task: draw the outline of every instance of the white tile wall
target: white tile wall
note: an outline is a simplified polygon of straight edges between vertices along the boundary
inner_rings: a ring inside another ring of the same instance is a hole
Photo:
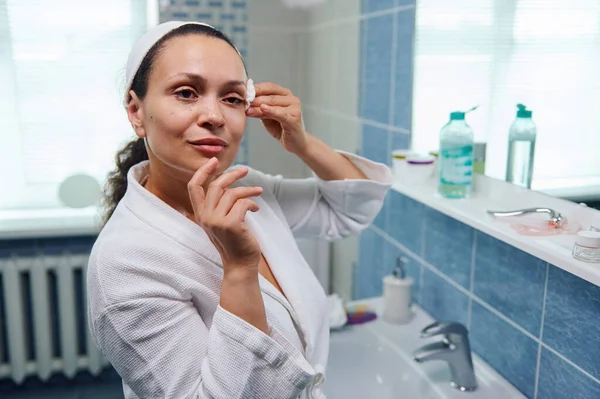
[[[322,3],[316,6],[312,7],[309,11],[309,25],[312,26],[325,23],[330,23],[334,19],[336,2],[333,0],[327,0]],[[349,1],[350,3],[353,1]]]
[[[288,9],[284,7],[281,0],[248,0],[248,6],[249,26],[262,29],[273,28],[278,28],[281,30],[288,30],[296,28],[303,29],[307,26],[308,11],[297,9]]]
[[[358,114],[359,77],[360,25],[357,20],[351,20],[348,22],[341,23],[335,28],[336,48],[335,81],[333,110],[340,113],[353,116]],[[356,1],[348,3],[358,3]]]
[[[361,0],[328,0],[334,2],[334,13],[335,19],[349,18],[352,19],[356,18],[360,15],[361,5]]]

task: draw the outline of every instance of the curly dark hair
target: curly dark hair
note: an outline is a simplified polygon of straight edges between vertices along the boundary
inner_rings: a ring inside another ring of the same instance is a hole
[[[116,165],[115,169],[110,172],[104,189],[101,205],[103,225],[109,220],[127,189],[127,175],[130,168],[139,163],[149,159],[144,140],[143,138],[136,138],[123,146],[117,153],[115,157]],[[186,24],[169,32],[153,45],[142,61],[133,79],[131,88],[142,101],[146,95],[148,88],[148,83],[154,62],[167,41],[172,38],[194,34],[216,38],[224,41],[237,50],[233,43],[225,34],[209,26],[197,24]]]

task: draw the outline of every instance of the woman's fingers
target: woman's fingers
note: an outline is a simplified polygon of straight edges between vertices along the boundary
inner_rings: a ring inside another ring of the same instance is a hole
[[[253,102],[251,103],[252,107],[260,107],[261,104],[264,104],[272,106],[287,106],[299,103],[300,102],[298,98],[294,96],[290,95],[264,95],[262,96],[257,96]]]
[[[248,171],[248,167],[239,167],[226,172],[210,183],[206,194],[205,207],[212,210],[216,208],[225,191],[231,184],[247,175]]]
[[[261,118],[264,116],[262,110],[258,107],[251,106],[246,110],[246,114],[248,117]]]
[[[255,212],[259,210],[258,204],[250,199],[244,198],[236,201],[229,213],[228,217],[229,221],[233,224],[232,227],[236,227],[244,221],[245,216],[248,211]]]
[[[211,158],[194,173],[187,186],[194,212],[197,218],[199,217],[204,206],[205,198],[205,193],[203,187],[209,176],[213,174],[219,161],[215,158]]]
[[[228,215],[231,210],[236,202],[242,199],[259,196],[263,191],[263,187],[234,187],[226,190],[219,202],[217,207],[215,210],[215,214],[221,216]]]
[[[284,126],[289,126],[293,125],[296,116],[291,113],[291,109],[287,107],[275,107],[263,104],[260,108],[264,116],[264,117],[275,120],[280,123]]]
[[[293,94],[290,90],[281,86],[271,82],[266,82],[262,83],[254,84],[255,89],[256,97],[268,95],[280,95],[287,96]]]

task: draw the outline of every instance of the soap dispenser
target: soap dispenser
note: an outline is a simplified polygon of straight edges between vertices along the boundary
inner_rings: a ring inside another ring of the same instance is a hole
[[[393,271],[392,275],[385,276],[383,279],[383,312],[382,319],[393,324],[404,324],[410,321],[412,317],[411,305],[412,301],[412,287],[414,282],[412,278],[406,276],[405,266],[409,261],[406,257],[398,256],[396,260],[396,265]]]

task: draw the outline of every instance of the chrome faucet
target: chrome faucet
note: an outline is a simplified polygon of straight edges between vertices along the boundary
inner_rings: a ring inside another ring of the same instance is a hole
[[[477,387],[477,383],[474,370],[468,336],[468,331],[465,326],[459,323],[453,323],[435,322],[425,327],[421,332],[421,337],[426,338],[439,335],[443,335],[443,340],[428,344],[416,350],[413,354],[413,359],[420,363],[432,360],[442,360],[448,363],[451,373],[451,378],[450,385],[462,391],[474,391]]]

